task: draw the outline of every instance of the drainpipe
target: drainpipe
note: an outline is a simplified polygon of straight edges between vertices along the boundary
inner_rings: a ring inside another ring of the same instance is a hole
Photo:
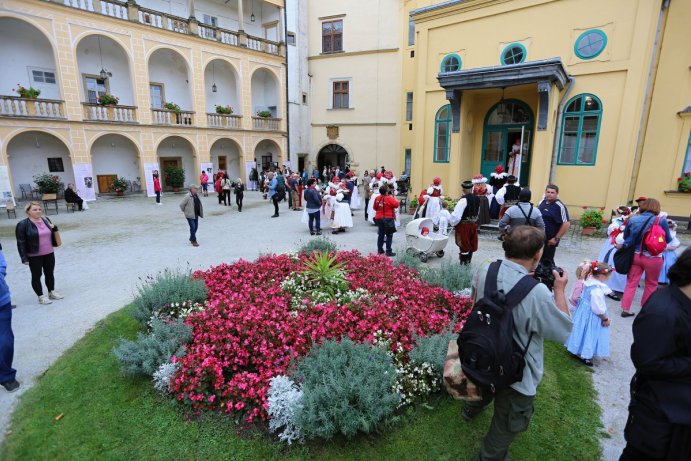
[[[283,30],[283,37],[281,37],[281,41],[285,44],[285,51],[286,85],[285,95],[286,99],[285,109],[286,119],[287,141],[287,150],[286,154],[287,161],[291,161],[290,148],[291,145],[290,140],[290,102],[289,95],[290,97],[289,84],[290,81],[289,74],[290,69],[289,64],[289,52],[287,42],[287,21],[288,15],[287,13],[288,9],[286,4],[283,10],[283,21],[284,25]],[[291,171],[296,167],[291,164]],[[299,9],[299,0],[296,5]],[[290,1],[286,2],[290,4]]]
[[[648,79],[646,87],[644,103],[639,126],[639,130],[635,152],[631,178],[627,195],[627,203],[633,202],[635,189],[640,171],[640,167],[642,159],[642,152],[645,141],[646,133],[650,114],[651,102],[659,64],[659,60],[662,43],[662,33],[666,26],[666,22],[668,15],[668,11],[671,0],[663,0],[659,15],[653,50],[648,73]]]
[[[557,125],[554,141],[549,177],[549,184],[554,184],[555,180],[557,162],[559,145],[562,132],[562,122],[565,103],[566,103],[573,88],[575,79],[573,76],[569,76],[569,82],[568,87],[558,106]]]

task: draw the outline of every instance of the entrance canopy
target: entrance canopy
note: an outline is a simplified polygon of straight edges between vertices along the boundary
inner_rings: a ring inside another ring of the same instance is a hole
[[[446,91],[446,95],[451,104],[452,112],[452,128],[454,132],[460,132],[460,108],[462,92],[466,90],[474,90],[492,88],[503,88],[536,83],[539,96],[538,130],[545,130],[547,124],[549,97],[552,85],[556,85],[559,90],[563,89],[569,78],[560,58],[551,58],[551,59],[507,65],[468,69],[439,73],[438,78],[439,83]]]

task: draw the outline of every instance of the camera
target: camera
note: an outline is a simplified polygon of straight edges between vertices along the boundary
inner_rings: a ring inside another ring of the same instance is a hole
[[[563,276],[563,269],[555,265],[551,264],[547,264],[540,262],[537,266],[532,276],[541,283],[547,286],[548,290],[553,291],[554,286],[555,278],[553,271],[557,271],[560,276]]]

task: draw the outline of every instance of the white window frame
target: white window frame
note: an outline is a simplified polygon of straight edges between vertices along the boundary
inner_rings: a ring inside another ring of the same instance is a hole
[[[208,14],[203,14],[203,21],[202,19],[203,24],[209,26],[214,27],[218,27],[218,17]]]
[[[33,67],[28,66],[27,70],[30,83],[30,86],[37,87],[53,87],[53,86],[57,87],[58,83],[58,75],[56,69],[49,68]],[[39,71],[44,73],[49,72],[53,74],[55,78],[55,83],[37,82],[34,79],[33,71]]]
[[[328,110],[347,110],[354,109],[355,106],[354,101],[354,94],[353,77],[341,77],[339,78],[332,78],[329,80],[328,95]],[[348,108],[342,108],[334,109],[333,104],[333,87],[335,82],[341,82],[344,81],[348,81],[349,100],[349,104]]]
[[[296,39],[297,41],[296,35],[294,32],[290,32],[290,31],[286,33],[286,43],[289,45],[296,46]],[[292,42],[291,40],[292,37]]]

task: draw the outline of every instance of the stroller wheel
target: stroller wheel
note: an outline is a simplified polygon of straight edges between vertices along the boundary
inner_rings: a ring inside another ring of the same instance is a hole
[[[441,250],[436,252],[436,256],[439,256],[437,257],[442,258],[444,255],[445,254],[443,250]]]
[[[419,256],[420,261],[423,262],[423,263],[428,261],[428,255],[424,253],[421,253]]]
[[[414,256],[415,252],[416,251],[412,248],[407,248],[406,251],[407,254],[413,256]]]

